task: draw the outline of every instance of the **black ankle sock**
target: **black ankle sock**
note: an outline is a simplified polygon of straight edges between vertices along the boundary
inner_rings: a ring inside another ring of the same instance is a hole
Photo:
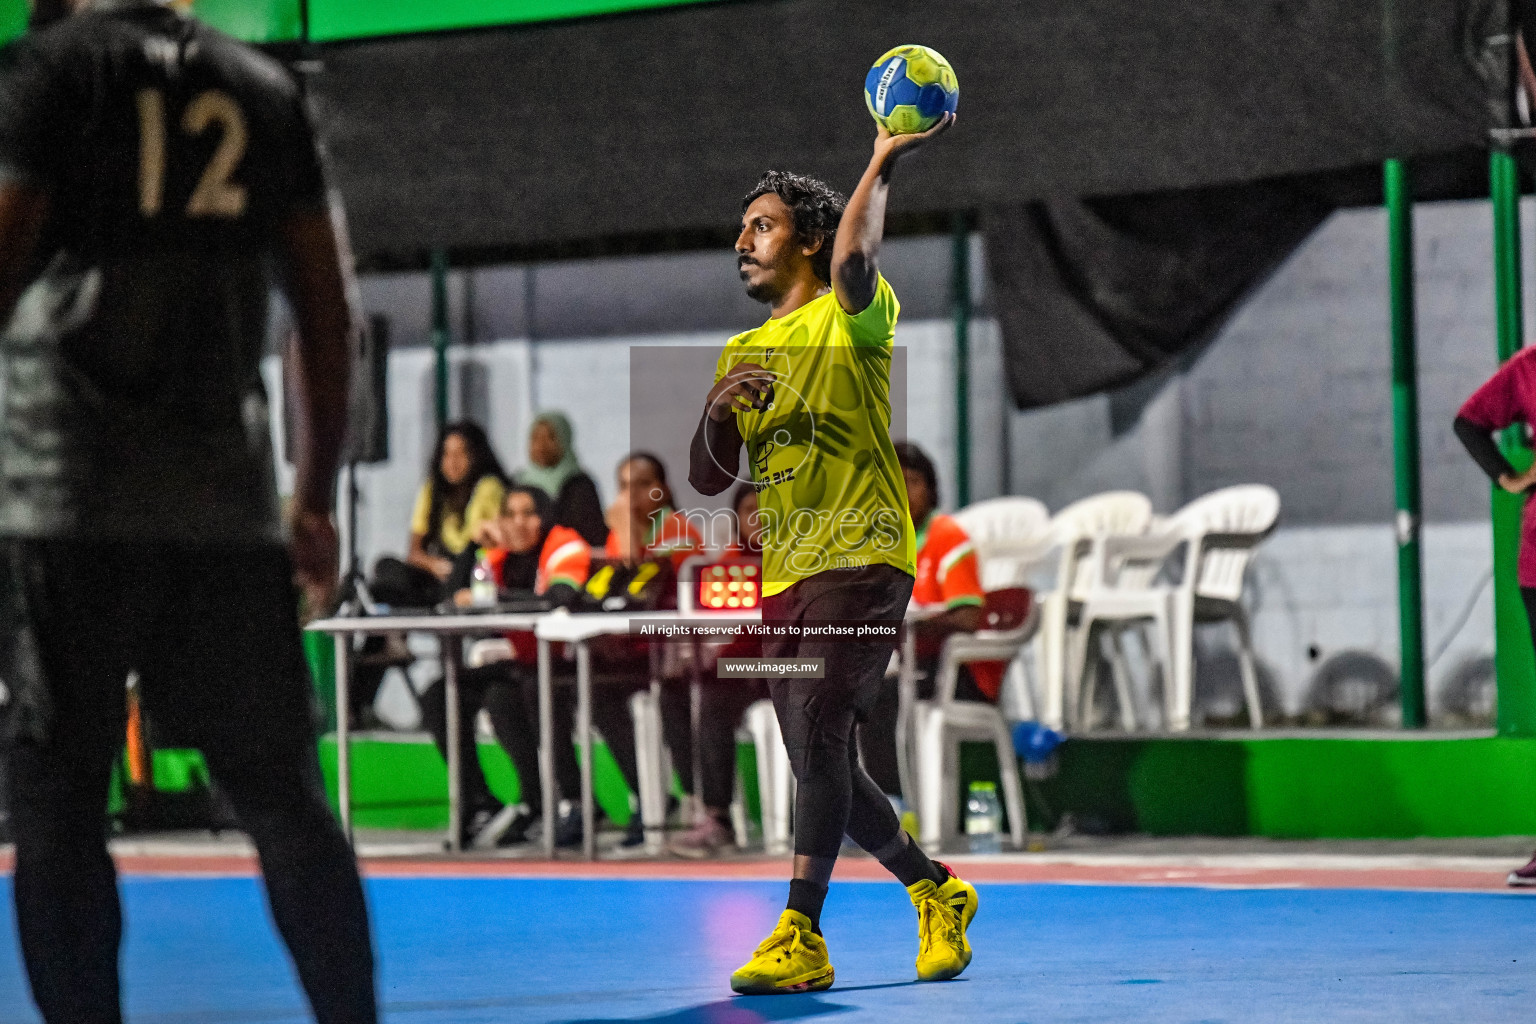
[[[820,916],[827,893],[827,887],[821,886],[807,879],[791,878],[787,908],[805,915],[810,920],[813,933],[820,934]]]
[[[881,861],[882,865],[899,879],[903,885],[909,887],[924,879],[932,880],[935,885],[940,885],[950,877],[949,872],[941,865],[927,857],[917,843],[908,837],[900,850],[888,859]]]

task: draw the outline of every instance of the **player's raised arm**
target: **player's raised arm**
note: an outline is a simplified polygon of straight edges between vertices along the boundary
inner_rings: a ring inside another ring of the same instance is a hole
[[[862,312],[874,298],[878,279],[878,252],[883,236],[886,205],[890,179],[897,161],[949,128],[956,116],[949,112],[933,127],[922,133],[892,135],[883,125],[879,126],[872,158],[849,201],[839,224],[832,256],[832,286],[840,306],[851,315]]]

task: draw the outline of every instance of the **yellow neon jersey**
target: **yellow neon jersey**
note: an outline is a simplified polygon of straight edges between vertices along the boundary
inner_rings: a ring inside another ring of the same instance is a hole
[[[847,314],[830,291],[790,313],[729,340],[717,364],[716,382],[739,362],[755,362],[777,374],[772,403],[766,411],[736,409],[736,423],[745,443],[763,526],[763,595],[769,597],[814,574],[831,569],[886,564],[915,573],[915,544],[903,477],[890,436],[890,374],[894,328],[901,306],[883,275],[871,305],[857,315]]]

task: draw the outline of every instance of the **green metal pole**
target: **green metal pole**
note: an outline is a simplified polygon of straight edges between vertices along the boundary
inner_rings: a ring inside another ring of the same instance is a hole
[[[958,509],[970,504],[970,454],[971,448],[969,402],[970,359],[969,346],[969,330],[972,311],[970,276],[969,220],[964,213],[956,213],[952,223],[952,287],[955,353],[956,465],[956,497]]]
[[[1524,499],[1494,486],[1492,504],[1494,544],[1497,705],[1497,724],[1501,734],[1516,736],[1536,736],[1536,658],[1532,652],[1531,633],[1518,584],[1517,567]],[[1523,347],[1520,234],[1520,190],[1518,170],[1514,157],[1509,152],[1495,151],[1490,156],[1490,188],[1493,208],[1496,318],[1498,354],[1501,364]],[[1500,445],[1517,470],[1530,466],[1532,456],[1518,427],[1504,431]]]
[[[1426,723],[1424,666],[1421,534],[1421,493],[1414,294],[1412,193],[1407,166],[1399,159],[1384,162],[1384,188],[1388,215],[1390,300],[1392,337],[1392,387],[1401,669],[1400,696],[1403,728],[1422,728]]]
[[[435,391],[434,412],[436,426],[439,434],[448,420],[449,378],[447,349],[449,341],[449,332],[447,290],[447,258],[443,250],[434,250],[431,257],[432,309],[432,345],[435,363]]]

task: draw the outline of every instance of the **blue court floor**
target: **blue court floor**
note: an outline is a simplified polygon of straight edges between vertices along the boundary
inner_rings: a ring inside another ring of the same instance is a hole
[[[916,915],[895,883],[834,883],[823,922],[839,980],[831,991],[800,996],[732,998],[726,979],[778,916],[784,886],[764,883],[612,880],[385,878],[369,881],[385,1020],[393,1024],[645,1021],[654,1024],[751,1024],[762,1020],[942,1024],[946,1022],[1371,1022],[1469,1024],[1536,1020],[1536,901],[1502,894],[1001,884],[982,886],[980,911],[971,931],[976,960],[962,979],[934,986],[911,983]],[[255,1024],[307,1020],[284,954],[271,931],[257,881],[251,879],[130,877],[123,881],[127,924],[124,973],[129,1024]],[[0,878],[0,1024],[31,1024],[38,1020],[28,998],[14,934],[9,878]]]

